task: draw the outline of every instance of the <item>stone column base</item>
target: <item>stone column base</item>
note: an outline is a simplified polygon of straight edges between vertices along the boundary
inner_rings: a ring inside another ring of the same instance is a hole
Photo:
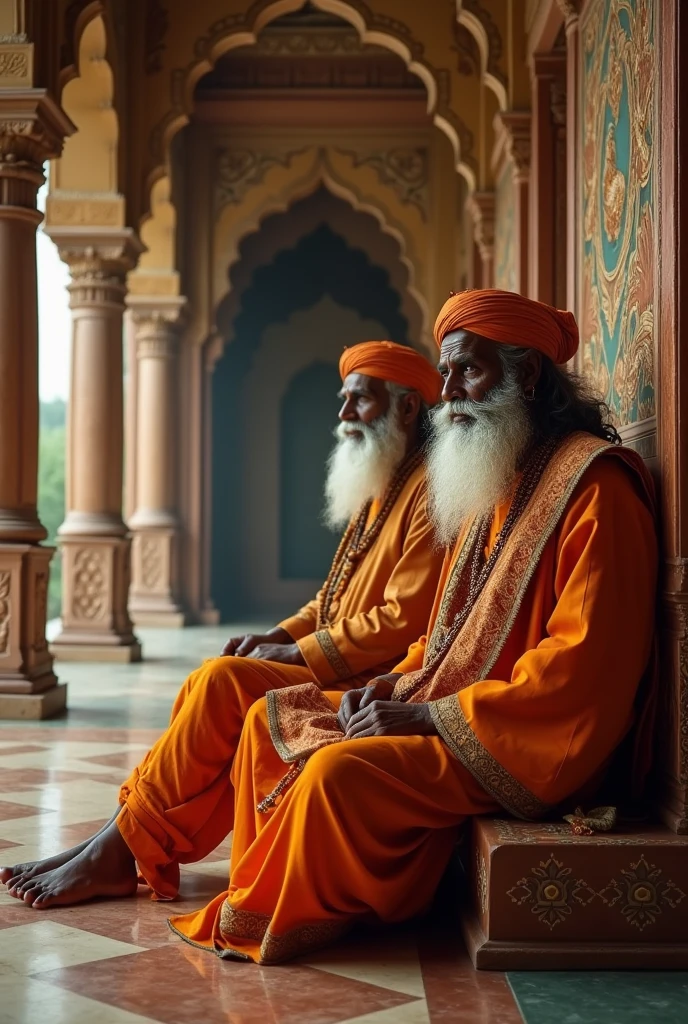
[[[138,528],[132,524],[132,581],[129,604],[129,611],[135,624],[144,626],[178,628],[185,626],[187,620],[184,611],[175,595],[177,586],[177,555],[178,535],[176,527],[154,527]]]
[[[0,720],[28,720],[35,721],[53,717],[66,710],[67,694],[67,684],[57,682],[41,693],[29,694],[13,694],[0,691]]]
[[[51,652],[61,660],[132,662],[141,660],[141,647],[133,631],[127,608],[130,573],[130,555],[131,541],[128,536],[95,536],[70,534],[62,537],[63,577],[62,631],[51,645]]]
[[[66,685],[58,685],[53,669],[53,661],[45,637],[49,565],[55,549],[28,544],[0,544],[0,718],[15,719],[36,719],[49,717],[62,711],[66,704]]]
[[[580,837],[573,835],[567,823],[527,823],[505,818],[475,818],[470,843],[471,898],[461,920],[467,948],[476,968],[501,970],[688,969],[688,837],[676,835],[660,825],[615,828],[613,832]]]

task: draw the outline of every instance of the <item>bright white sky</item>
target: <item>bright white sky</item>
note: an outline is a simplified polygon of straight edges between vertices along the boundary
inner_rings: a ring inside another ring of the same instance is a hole
[[[71,319],[66,288],[69,281],[68,267],[59,257],[56,246],[39,226],[37,237],[38,306],[39,324],[39,392],[41,400],[48,401],[57,398],[67,399],[69,392],[71,331]],[[38,193],[38,207],[44,212],[47,189],[47,183]]]

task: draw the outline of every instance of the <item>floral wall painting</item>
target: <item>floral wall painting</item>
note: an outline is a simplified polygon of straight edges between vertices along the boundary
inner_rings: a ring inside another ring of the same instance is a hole
[[[654,363],[655,339],[655,269],[657,250],[655,232],[655,185],[656,79],[654,10],[657,5],[650,0],[592,0],[585,7],[582,23],[581,86],[582,275],[580,319],[584,370],[608,401],[614,421],[621,426],[647,419],[655,414]]]

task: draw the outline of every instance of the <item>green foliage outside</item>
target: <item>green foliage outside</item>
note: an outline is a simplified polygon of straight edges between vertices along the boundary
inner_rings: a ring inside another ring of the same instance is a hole
[[[48,531],[47,544],[55,545],[58,528],[64,520],[65,508],[65,460],[66,438],[66,403],[59,398],[50,402],[41,402],[40,409],[38,500],[38,510],[41,521]],[[48,620],[60,616],[62,566],[60,555],[58,551],[51,562],[48,598]]]

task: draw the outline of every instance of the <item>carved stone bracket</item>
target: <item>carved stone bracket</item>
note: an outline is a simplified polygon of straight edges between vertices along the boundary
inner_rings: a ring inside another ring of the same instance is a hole
[[[498,121],[504,134],[504,142],[506,153],[511,161],[514,180],[518,183],[527,181],[530,175],[531,155],[531,113],[524,111],[505,111],[499,113],[495,120]]]
[[[474,239],[479,248],[482,259],[492,261],[494,254],[495,226],[495,197],[493,192],[474,192],[468,202],[468,208],[473,220],[474,228]]]

